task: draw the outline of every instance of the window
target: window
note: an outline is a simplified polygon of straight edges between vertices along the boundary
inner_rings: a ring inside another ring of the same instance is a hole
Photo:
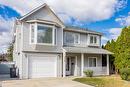
[[[78,44],[80,41],[80,35],[76,33],[74,35],[74,40],[75,42],[74,43]]]
[[[35,39],[34,41],[34,35],[35,27],[32,23],[31,25],[31,43],[34,43]]]
[[[65,32],[65,41],[66,43],[79,44],[80,42],[80,34],[78,33],[69,32]]]
[[[38,25],[37,30],[37,43],[52,43],[52,28],[51,27],[47,27],[40,25]]]
[[[97,44],[97,36],[90,36],[90,44]]]
[[[89,67],[96,67],[96,60],[97,62],[96,58],[91,57],[93,58],[91,58],[90,56],[89,61]]]
[[[46,26],[48,25],[39,24],[35,23],[36,24],[31,24],[30,28],[31,27],[30,33],[31,31],[30,38],[30,42],[33,43],[37,43],[35,44],[39,43],[37,44],[43,44],[48,45],[49,43],[49,45],[53,44],[51,45],[56,44],[55,40],[56,42],[56,29],[53,29],[53,26],[48,26],[50,25]]]

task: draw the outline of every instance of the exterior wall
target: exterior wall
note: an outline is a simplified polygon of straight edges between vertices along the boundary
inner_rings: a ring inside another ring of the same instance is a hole
[[[23,29],[22,27],[23,33],[23,51],[35,51],[44,52],[48,51],[46,52],[53,50],[55,52],[57,52],[62,45],[63,45],[62,41],[63,43],[63,35],[62,31],[63,33],[63,29],[62,27],[64,27],[64,26],[61,22],[51,11],[52,10],[50,10],[45,6],[46,7],[42,8],[35,12],[31,15],[27,17],[27,18],[22,21],[23,25]],[[43,46],[45,45],[40,46],[35,44],[30,44],[30,24],[25,22],[25,21],[30,20],[36,20],[34,19],[46,20],[55,22],[59,24],[60,25],[61,25],[61,28],[57,28],[56,29],[57,33],[56,34],[56,44],[53,48],[53,46],[46,46],[47,45]],[[50,48],[52,47],[52,49]],[[54,50],[55,49],[57,50]]]
[[[101,55],[95,54],[85,54],[84,57],[84,67],[89,67],[88,64],[88,58],[91,57],[96,57],[97,59],[97,67],[102,67],[102,59]]]
[[[93,70],[94,71],[94,75],[107,75],[107,68],[106,67],[102,67],[102,56],[99,54],[84,54],[84,71],[88,69]],[[81,76],[81,54],[71,53],[67,53],[67,58],[69,56],[73,56],[73,57],[77,56],[77,76]],[[95,67],[89,67],[88,64],[88,58],[90,57],[96,57],[97,59],[97,66]]]
[[[81,54],[69,53],[68,52],[66,56],[68,56],[66,57],[71,56],[76,57],[77,55],[77,76],[80,76],[81,74]]]
[[[55,22],[61,25],[62,26],[64,26],[54,14],[46,7],[45,7],[43,8],[42,8],[35,12],[31,15],[26,18],[26,20],[36,20],[34,19],[46,20]]]
[[[22,24],[21,23],[17,23],[19,24],[15,25],[14,34],[15,34],[14,38],[15,40],[14,45],[13,56],[13,60],[15,63],[16,68],[17,66],[17,72],[16,73],[18,77],[20,75],[21,77],[22,69],[21,71],[22,67],[21,69],[22,65],[22,62],[21,64],[22,61],[21,62],[22,57]]]
[[[52,53],[23,53],[22,64],[23,62],[22,67],[22,76],[21,74],[22,77],[20,78],[28,78],[29,70],[29,65],[28,67],[29,63],[29,59],[31,56],[35,56],[40,57],[47,55],[49,56],[50,55],[56,55],[57,57],[57,77],[61,77],[62,75],[62,54],[58,54],[54,53],[56,54]]]
[[[65,42],[65,37],[66,39],[65,32],[70,32],[75,33],[71,31],[64,31],[64,46],[70,46],[83,47],[93,46],[94,47],[101,47],[101,43],[100,45],[101,41],[101,36],[97,35],[95,36],[97,36],[97,40],[98,44],[95,44],[91,45],[90,42],[90,35],[92,34],[83,33],[79,33],[80,35],[80,43],[78,44],[72,44]],[[76,31],[76,33],[77,33],[77,32]]]
[[[58,52],[58,49],[59,51],[62,45],[62,32],[61,34],[62,30],[61,27],[60,29],[58,28],[55,30],[57,31],[56,36],[57,37],[56,40],[56,45],[53,46],[43,45],[31,44],[30,41],[30,24],[28,23],[23,23],[23,51],[32,51],[47,52],[49,51]]]
[[[94,71],[94,75],[107,75],[107,67],[102,67],[102,55],[98,54],[85,54],[84,59],[84,70],[88,70],[86,69],[93,70]],[[88,65],[88,61],[89,57],[96,57],[97,59],[96,65],[97,63],[96,67],[89,67]]]

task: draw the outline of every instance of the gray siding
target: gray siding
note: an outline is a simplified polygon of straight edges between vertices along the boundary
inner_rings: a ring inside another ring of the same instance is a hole
[[[88,64],[88,58],[91,57],[96,57],[97,59],[97,67],[102,67],[102,59],[101,55],[97,54],[85,54],[84,57],[84,67],[89,67]]]
[[[57,45],[53,46],[42,45],[30,44],[30,24],[26,23],[23,23],[23,51],[31,51],[46,52],[52,52],[50,51],[55,52],[60,52],[62,44],[62,32],[61,34],[62,30],[63,29],[59,28],[61,29],[57,28],[56,43],[56,44]]]
[[[38,19],[51,21],[55,22],[61,25],[62,26],[64,26],[54,14],[48,9],[46,8],[48,7],[43,7],[45,8],[42,8],[39,10],[35,12],[31,15],[26,18],[26,20],[33,20]]]
[[[90,44],[90,39],[89,35],[90,35],[92,34],[83,33],[75,32],[78,33],[80,34],[80,43],[78,44],[72,44],[65,42],[66,36],[65,37],[65,32],[68,32],[75,33],[71,31],[64,31],[64,46],[71,46],[82,47],[86,47],[90,46],[89,42]],[[101,46],[100,42],[101,44],[100,40],[101,42],[101,36],[98,35],[97,38],[98,45],[96,45],[97,48],[97,46],[100,47]],[[95,47],[95,45],[90,45],[94,47]]]
[[[81,74],[81,54],[69,53],[67,53],[67,56],[75,56],[73,57],[77,56],[77,75],[80,76]]]

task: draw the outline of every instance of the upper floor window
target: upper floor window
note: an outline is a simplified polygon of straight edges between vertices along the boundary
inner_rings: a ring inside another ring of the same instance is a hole
[[[80,43],[80,34],[78,33],[69,32],[65,32],[65,38],[64,36],[65,42],[65,43],[78,44]]]
[[[52,27],[47,27],[42,25],[38,25],[37,30],[37,43],[52,43],[52,38],[53,32],[52,34],[53,30],[52,32]]]
[[[54,39],[55,41],[55,34],[54,36],[55,32],[55,29],[53,29],[54,27],[52,26],[41,24],[34,23],[36,24],[31,24],[31,36],[30,34],[31,37],[30,42],[33,43],[44,44],[48,45],[46,44],[52,45],[56,44],[55,43]]]
[[[91,37],[90,35],[90,44],[97,44],[97,36],[92,35]]]

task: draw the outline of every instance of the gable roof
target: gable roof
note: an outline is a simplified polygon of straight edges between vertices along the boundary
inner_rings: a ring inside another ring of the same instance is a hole
[[[23,20],[32,14],[44,7],[48,7],[46,8],[51,11],[60,22],[64,25],[64,24],[61,20],[50,7],[45,3],[40,6],[34,9],[20,18],[20,20]]]
[[[52,12],[52,15],[53,13],[55,17],[61,22],[64,27],[64,30],[67,30],[77,32],[88,33],[100,35],[104,35],[102,33],[90,30],[89,30],[85,28],[78,27],[72,26],[66,26],[63,22],[56,14],[46,3],[43,4],[40,6],[34,9],[20,18],[18,19],[22,21],[22,20],[26,19],[26,18],[39,10],[44,7],[48,7],[46,8]]]

